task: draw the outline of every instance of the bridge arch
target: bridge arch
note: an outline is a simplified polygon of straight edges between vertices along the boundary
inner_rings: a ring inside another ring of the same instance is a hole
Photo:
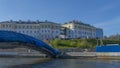
[[[35,48],[39,50],[39,49],[46,52],[46,53],[52,55],[50,56],[55,57],[59,56],[60,52],[47,44],[44,42],[40,40],[30,36],[23,34],[11,31],[6,31],[0,30],[0,42],[20,42],[24,43],[29,44],[33,44]],[[28,46],[29,46],[30,45],[28,45]]]

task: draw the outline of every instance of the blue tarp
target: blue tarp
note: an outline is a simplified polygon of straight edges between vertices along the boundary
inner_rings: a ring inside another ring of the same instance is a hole
[[[97,46],[96,48],[96,52],[120,52],[120,45],[109,45],[105,46]]]
[[[34,44],[36,46],[41,48],[41,47],[46,49],[51,52],[54,56],[56,56],[60,54],[60,52],[47,44],[42,41],[30,36],[19,33],[11,31],[2,31],[1,29],[0,34],[0,42],[18,42],[27,43]]]

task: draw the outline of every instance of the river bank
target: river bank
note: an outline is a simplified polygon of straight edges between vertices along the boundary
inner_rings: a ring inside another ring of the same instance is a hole
[[[63,53],[60,58],[65,59],[78,59],[82,58],[87,59],[89,58],[94,59],[120,59],[120,52],[115,52],[117,53],[111,52],[108,53],[104,52],[65,52],[67,53]]]
[[[77,48],[71,48],[73,49],[69,48],[67,49],[59,49],[61,52],[61,57],[60,58],[68,59],[73,58],[71,59],[78,58],[88,58],[101,59],[120,59],[120,52],[96,52],[96,50],[92,48],[86,49],[77,49],[79,48],[75,49]]]

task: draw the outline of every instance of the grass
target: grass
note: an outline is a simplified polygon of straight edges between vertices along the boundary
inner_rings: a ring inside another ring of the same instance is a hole
[[[65,40],[55,39],[50,42],[53,47],[56,48],[95,48],[97,45],[97,39],[79,39],[69,40]],[[117,40],[103,40],[104,45],[109,44],[120,44],[120,40],[115,41]],[[98,44],[100,44],[100,41],[98,41]]]

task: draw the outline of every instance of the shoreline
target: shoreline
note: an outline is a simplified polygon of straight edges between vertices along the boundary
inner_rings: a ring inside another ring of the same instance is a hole
[[[74,58],[72,59],[76,58],[74,59],[79,58],[87,58],[100,59],[104,58],[109,59],[120,59],[120,52],[66,52],[62,54],[60,58],[67,59],[72,58],[70,59]]]

